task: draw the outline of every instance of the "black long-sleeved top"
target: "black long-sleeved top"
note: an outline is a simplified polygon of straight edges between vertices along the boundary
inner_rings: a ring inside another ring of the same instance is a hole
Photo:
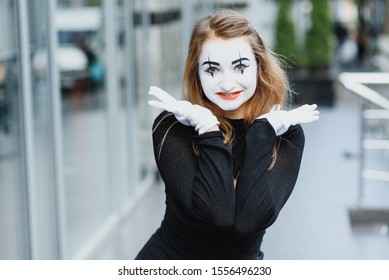
[[[274,130],[266,119],[256,119],[246,131],[243,126],[243,120],[230,120],[235,132],[232,147],[224,143],[222,133],[218,131],[208,132],[200,135],[191,127],[183,125],[177,121],[173,115],[163,111],[155,120],[153,138],[155,158],[159,172],[166,186],[166,212],[160,228],[155,232],[135,259],[262,259],[263,255],[260,248],[265,231],[276,219],[281,209],[291,194],[298,176],[304,144],[304,134],[300,125],[292,126],[281,136],[275,165],[269,170],[274,146],[278,143]],[[199,148],[199,156],[194,153],[193,144]],[[238,179],[234,190],[234,178]]]

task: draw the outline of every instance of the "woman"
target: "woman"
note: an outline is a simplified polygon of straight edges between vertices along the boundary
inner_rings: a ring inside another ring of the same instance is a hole
[[[286,76],[275,58],[265,46],[257,33],[245,18],[233,11],[222,11],[202,19],[195,25],[190,43],[184,78],[188,101],[179,101],[157,87],[151,87],[149,93],[157,98],[148,104],[164,110],[156,119],[153,128],[153,138],[156,163],[161,176],[166,186],[166,212],[160,227],[138,254],[137,259],[263,259],[260,248],[265,231],[275,220],[293,190],[299,170],[304,144],[304,133],[299,123],[309,122],[318,119],[316,105],[306,105],[291,111],[282,110],[287,99],[288,87]]]

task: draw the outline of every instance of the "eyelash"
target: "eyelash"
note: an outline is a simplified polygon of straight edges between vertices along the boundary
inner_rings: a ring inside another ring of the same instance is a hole
[[[244,69],[245,69],[249,66],[247,65],[241,63],[241,64],[236,65],[234,68],[234,70],[239,70],[243,75]]]
[[[205,71],[206,72],[210,74],[211,74],[212,78],[214,74],[214,73],[218,71],[218,68],[214,67],[210,66],[212,67],[208,67]]]
[[[243,74],[244,70],[248,67],[250,66],[241,63],[241,64],[236,65],[234,68],[234,70],[237,70]],[[220,70],[219,69],[215,67],[211,67],[213,66],[209,67],[204,71],[208,73],[213,77],[216,72]]]

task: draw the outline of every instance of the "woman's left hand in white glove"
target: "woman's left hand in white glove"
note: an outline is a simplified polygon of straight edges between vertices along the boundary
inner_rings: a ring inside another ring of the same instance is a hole
[[[319,112],[316,104],[310,105],[306,104],[290,111],[280,110],[280,105],[276,105],[267,113],[258,117],[257,119],[261,119],[266,118],[272,126],[277,136],[281,135],[287,131],[291,125],[294,125],[303,123],[307,123],[315,121],[319,119]]]

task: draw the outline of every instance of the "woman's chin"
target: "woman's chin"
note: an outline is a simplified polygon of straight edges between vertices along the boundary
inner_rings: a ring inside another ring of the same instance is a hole
[[[231,112],[236,110],[238,108],[236,107],[228,107],[224,106],[220,108],[222,109],[222,110],[227,112]]]

